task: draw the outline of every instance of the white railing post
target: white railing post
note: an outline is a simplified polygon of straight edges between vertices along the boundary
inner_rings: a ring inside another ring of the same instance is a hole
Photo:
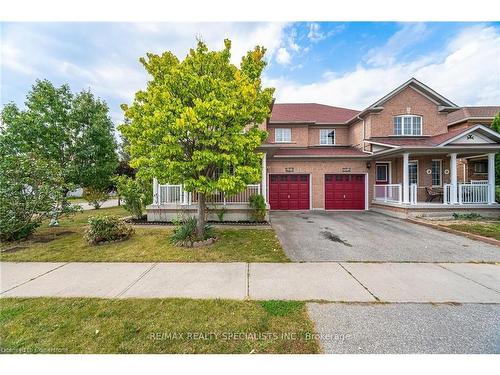
[[[401,204],[402,202],[402,188],[401,184],[399,184],[397,185],[398,197],[398,203]]]
[[[259,193],[260,195],[262,191],[262,195],[264,198],[265,203],[267,204],[267,166],[266,153],[263,154],[262,163],[262,169],[261,188],[261,190],[259,185]]]
[[[388,192],[388,185],[385,185],[384,188],[384,202],[387,202]]]
[[[488,204],[492,204],[495,203],[495,154],[493,153],[489,153],[488,156]]]
[[[159,204],[158,193],[158,180],[155,178],[153,178],[153,203],[154,205],[158,205]]]
[[[460,206],[463,202],[463,186],[462,184],[458,184],[458,204],[460,204]]]
[[[410,203],[409,200],[409,153],[404,153],[403,156],[403,203],[406,203],[404,204]]]
[[[450,204],[456,204],[457,202],[457,154],[455,153],[451,153],[450,156]]]

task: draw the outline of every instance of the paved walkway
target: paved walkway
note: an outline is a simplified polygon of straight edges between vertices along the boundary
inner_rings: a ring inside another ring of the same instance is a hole
[[[100,208],[108,208],[118,206],[118,199],[108,199],[102,203]],[[84,203],[75,203],[75,205],[77,205],[81,206],[83,210],[93,210],[95,209],[94,206],[86,202],[82,202]]]
[[[418,302],[500,303],[500,265],[486,264],[445,263],[438,264],[418,263],[249,263],[43,263],[16,263],[4,262],[0,264],[1,297],[33,297],[37,296],[122,298],[135,297],[171,297],[245,299],[265,300],[271,299],[312,301],[316,300],[350,302]]]

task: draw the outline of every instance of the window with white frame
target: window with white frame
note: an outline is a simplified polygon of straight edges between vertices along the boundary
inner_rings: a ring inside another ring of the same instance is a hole
[[[275,131],[275,142],[280,143],[291,142],[291,129],[289,128],[276,128]]]
[[[335,143],[335,130],[333,129],[320,129],[320,145],[334,145]]]
[[[442,186],[442,160],[432,160],[432,169],[431,167],[432,173],[431,172],[432,177],[432,186]]]
[[[389,183],[389,179],[388,164],[386,163],[377,163],[376,166],[376,182],[379,183]]]
[[[478,162],[474,162],[474,173],[487,173],[488,171],[488,162],[486,161],[476,161]]]
[[[394,135],[402,135],[407,136],[418,135],[422,135],[422,117],[413,115],[402,115],[394,117]]]
[[[410,185],[415,184],[419,185],[418,184],[418,163],[415,161],[410,161],[408,165],[408,171],[409,183]]]

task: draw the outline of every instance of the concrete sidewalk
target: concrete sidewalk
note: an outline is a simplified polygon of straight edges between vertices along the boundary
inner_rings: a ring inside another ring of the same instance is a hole
[[[18,263],[2,262],[0,266],[1,297],[27,297],[50,296],[54,297],[153,298],[178,297],[195,298],[249,299],[262,300],[272,299],[310,301],[315,300],[357,302],[415,302],[500,303],[500,265],[487,264],[451,263],[434,264],[422,263],[227,263]]]

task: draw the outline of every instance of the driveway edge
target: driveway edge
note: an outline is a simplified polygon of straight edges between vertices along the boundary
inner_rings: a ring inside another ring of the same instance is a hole
[[[415,219],[407,218],[406,217],[406,221],[424,226],[435,229],[440,231],[458,235],[471,239],[479,241],[498,246],[500,246],[500,241],[495,239],[479,235],[461,231],[436,224],[431,223]]]

